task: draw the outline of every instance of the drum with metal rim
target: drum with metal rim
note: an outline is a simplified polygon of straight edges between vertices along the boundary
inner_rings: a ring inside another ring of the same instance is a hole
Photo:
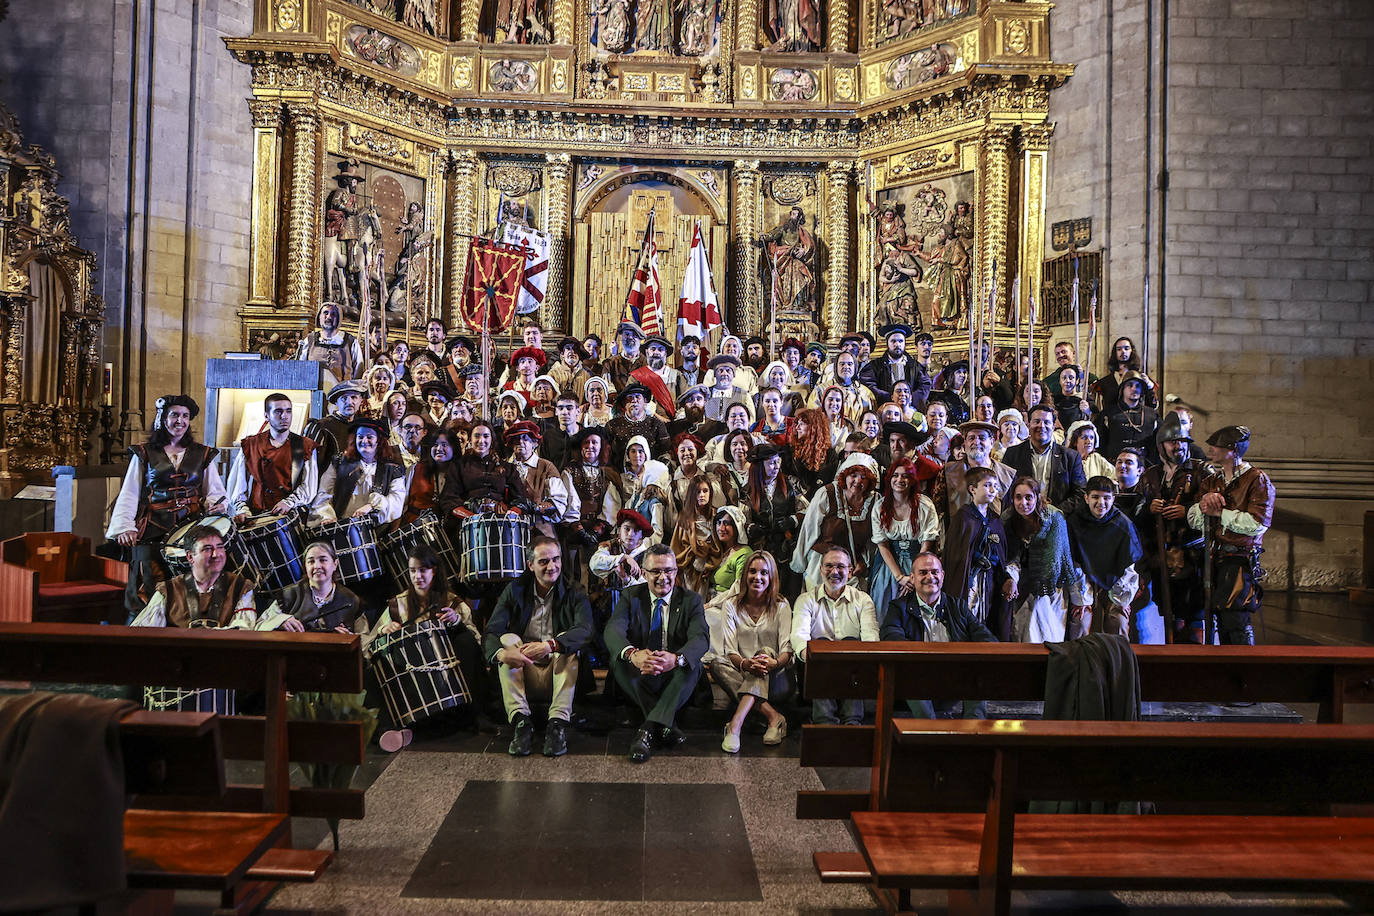
[[[408,553],[418,544],[425,544],[438,554],[444,566],[443,572],[448,576],[450,582],[460,581],[461,563],[459,556],[436,514],[431,510],[426,510],[411,522],[383,535],[380,539],[384,562],[398,592],[403,592],[410,586],[408,562]]]
[[[209,712],[230,716],[236,715],[236,694],[234,689],[214,688],[144,687],[143,708],[152,711],[176,711]],[[189,629],[217,629],[217,622],[206,618],[192,619]]]
[[[460,668],[446,627],[437,620],[425,619],[405,624],[400,630],[375,637],[365,650],[365,657],[379,683],[383,697],[393,721],[403,726],[411,725],[470,702],[471,696]]]
[[[499,581],[517,578],[525,571],[525,551],[530,539],[530,524],[526,518],[501,515],[480,515],[465,519],[460,529],[462,570],[460,576],[463,582]]]
[[[343,584],[352,584],[372,580],[384,574],[376,532],[376,525],[372,516],[363,516],[320,525],[306,532],[307,540],[322,540],[331,544],[336,551],[338,576]]]
[[[192,545],[186,542],[189,534],[195,527],[204,526],[213,528],[219,532],[226,548],[232,555],[237,540],[238,530],[231,516],[220,514],[209,514],[185,522],[170,533],[161,549],[164,560],[174,575],[184,574],[191,571],[190,549]]]
[[[303,551],[297,526],[290,515],[266,515],[250,519],[238,528],[238,537],[233,554],[244,572],[255,580],[257,588],[267,592],[279,592],[302,579],[304,574]]]

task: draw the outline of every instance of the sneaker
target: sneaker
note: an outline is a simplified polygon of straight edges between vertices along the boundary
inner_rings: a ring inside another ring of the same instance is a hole
[[[723,734],[722,749],[726,752],[732,754],[736,754],[740,751],[741,741],[739,736],[731,732],[728,723],[724,728]]]
[[[550,718],[547,724],[542,754],[547,757],[557,757],[566,754],[568,750],[566,731],[567,722],[558,718]]]
[[[394,753],[409,745],[413,739],[413,732],[409,729],[395,729],[384,732],[379,739],[379,746],[388,753]]]
[[[788,731],[787,720],[783,717],[774,725],[770,725],[764,733],[763,744],[772,746],[781,744]]]
[[[520,757],[529,756],[532,752],[534,729],[533,723],[528,715],[519,714],[510,722],[514,728],[514,735],[508,749],[508,753],[512,756]]]

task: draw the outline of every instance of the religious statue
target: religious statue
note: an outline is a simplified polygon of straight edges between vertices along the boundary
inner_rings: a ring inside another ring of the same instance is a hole
[[[908,251],[893,249],[887,253],[879,268],[879,306],[875,320],[879,327],[893,323],[906,323],[918,330],[923,327],[922,317],[917,306],[915,283],[922,281],[923,271],[920,265]]]
[[[921,26],[921,0],[883,0],[880,15],[879,29],[884,40],[894,40],[916,31]]]
[[[715,0],[678,0],[675,7],[681,15],[678,43],[678,50],[681,55],[698,56],[705,54],[710,48],[714,37],[715,15]]]
[[[360,234],[358,185],[365,180],[358,172],[359,163],[355,158],[338,162],[339,173],[335,178],[338,187],[328,194],[325,204],[324,236],[322,250],[325,273],[325,294],[328,301],[345,302],[348,294],[347,273],[356,260],[356,244]]]
[[[545,21],[544,10],[540,0],[497,0],[496,17],[496,38],[498,42],[520,44],[549,44],[552,40],[552,35]]]
[[[814,236],[806,227],[806,218],[801,206],[792,206],[784,221],[754,243],[764,249],[767,261],[765,276],[770,279],[774,309],[810,314],[814,313],[815,305],[816,281],[815,275],[816,247]]]
[[[493,91],[527,93],[532,92],[537,86],[537,74],[534,67],[529,61],[514,59],[501,59],[492,63],[489,73],[489,84]]]
[[[822,14],[819,0],[768,0],[768,10],[767,29],[772,41],[767,51],[810,52],[819,50],[821,46],[820,29]]]
[[[603,0],[593,9],[597,20],[597,34],[596,43],[601,49],[611,53],[624,53],[630,46],[632,16],[630,10],[631,0]]]
[[[669,44],[664,40],[664,18],[662,14],[663,0],[637,0],[636,15],[635,50],[661,50]]]
[[[936,328],[949,328],[957,326],[960,317],[968,312],[970,297],[971,256],[962,236],[955,231],[952,223],[939,226],[936,247],[930,253],[916,252],[921,259],[934,265],[932,285],[935,296],[934,308]]]
[[[532,229],[532,211],[523,199],[505,199],[501,204],[497,214],[497,223],[491,230],[490,237],[499,240],[504,237],[507,226],[512,226],[522,229]]]

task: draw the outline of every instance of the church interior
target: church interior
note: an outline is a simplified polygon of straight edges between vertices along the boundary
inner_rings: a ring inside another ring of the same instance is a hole
[[[1374,912],[1374,795],[1362,781],[1374,754],[1374,327],[1374,3],[1330,0],[0,0],[0,395],[0,913],[876,912],[1194,914]],[[1130,683],[1129,715],[1051,715],[1053,671],[1090,630]],[[1068,815],[1034,792],[1091,790]],[[1041,570],[1055,531],[1063,530],[1063,569]],[[420,660],[386,651],[429,635]],[[908,701],[922,686],[977,693]]]

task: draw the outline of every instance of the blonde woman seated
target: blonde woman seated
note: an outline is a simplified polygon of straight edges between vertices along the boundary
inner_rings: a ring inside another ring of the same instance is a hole
[[[720,613],[723,652],[711,663],[712,676],[736,705],[731,719],[724,728],[722,749],[728,753],[739,753],[742,727],[750,712],[756,710],[766,718],[768,726],[763,738],[764,745],[779,745],[787,733],[787,720],[775,707],[790,698],[796,687],[791,669],[793,658],[791,644],[792,612],[789,604],[780,594],[776,561],[768,551],[755,551],[748,557],[739,581],[713,603]]]

